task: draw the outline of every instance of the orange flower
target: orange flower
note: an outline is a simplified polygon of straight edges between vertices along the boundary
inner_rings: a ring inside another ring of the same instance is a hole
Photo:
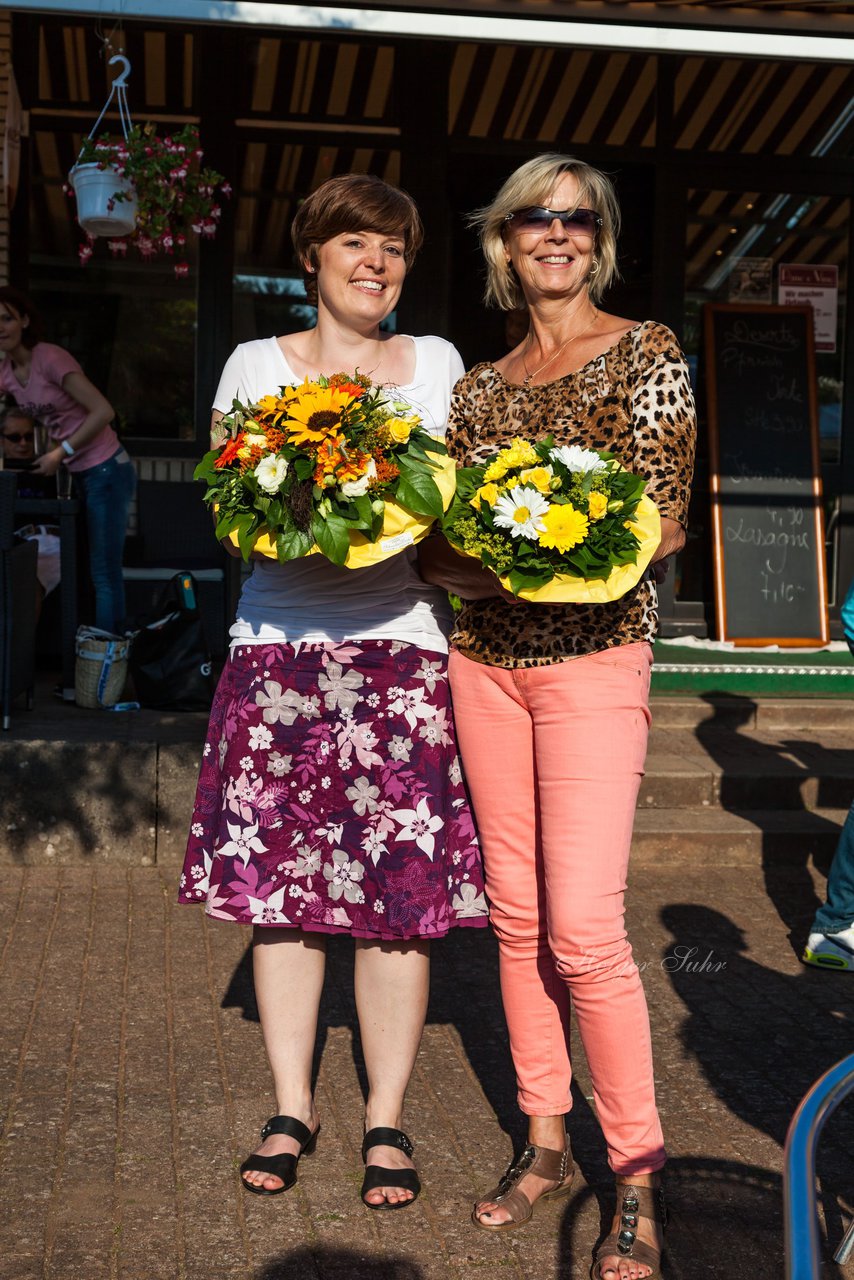
[[[278,452],[286,442],[286,437],[283,432],[274,427],[266,427],[265,432],[268,445],[271,451]]]
[[[400,474],[400,470],[394,461],[388,459],[382,455],[374,455],[376,467],[376,475],[371,483],[371,487],[377,487],[388,483],[397,478]]]
[[[263,450],[259,446],[255,445],[250,448],[247,456],[240,459],[240,468],[242,474],[248,470],[252,470],[257,466],[264,454]]]
[[[349,394],[358,399],[363,395],[369,384],[369,380],[365,378],[364,382],[353,380],[346,373],[338,373],[328,378],[329,386],[337,388]]]
[[[233,461],[242,445],[243,441],[243,432],[234,439],[228,441],[224,447],[219,457],[215,460],[214,465],[216,469],[221,469],[227,466]]]
[[[331,474],[344,460],[345,456],[341,447],[344,441],[342,436],[331,436],[322,442],[317,451],[317,466],[316,471],[322,475]]]
[[[341,483],[357,480],[364,475],[371,456],[358,450],[352,449],[348,455],[335,469],[336,479]]]

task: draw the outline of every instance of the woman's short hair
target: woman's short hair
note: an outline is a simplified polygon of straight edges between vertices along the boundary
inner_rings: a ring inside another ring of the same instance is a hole
[[[1,286],[0,291],[0,306],[5,306],[15,314],[19,320],[27,319],[29,322],[22,332],[21,342],[26,348],[31,349],[44,339],[44,326],[38,311],[27,295],[18,289],[8,286]]]
[[[318,248],[334,237],[349,232],[364,231],[401,236],[404,242],[404,260],[409,271],[424,238],[423,226],[415,203],[405,191],[390,185],[375,176],[350,174],[329,179],[314,191],[300,206],[292,224],[291,235],[298,260],[303,269],[305,290],[310,303],[317,306],[317,288]]]
[[[504,249],[508,215],[523,209],[543,204],[562,175],[569,173],[575,177],[579,187],[578,206],[590,208],[600,215],[603,223],[597,232],[594,249],[599,271],[588,279],[590,298],[598,303],[608,285],[619,276],[616,257],[616,244],[620,223],[620,213],[613,185],[606,175],[584,162],[564,154],[547,153],[536,157],[516,169],[504,183],[491,203],[470,215],[470,224],[478,229],[487,267],[487,279],[484,297],[487,304],[508,311],[527,305],[515,271],[507,264]]]

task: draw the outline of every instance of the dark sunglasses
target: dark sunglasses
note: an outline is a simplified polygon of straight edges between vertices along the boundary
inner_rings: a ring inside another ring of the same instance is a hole
[[[34,433],[32,432],[26,433],[10,432],[8,433],[4,433],[2,438],[13,443],[19,443],[34,439]]]
[[[532,206],[507,215],[504,221],[513,223],[517,230],[542,232],[548,229],[555,219],[559,220],[564,230],[573,233],[594,236],[604,223],[602,217],[594,211],[586,208],[559,211],[540,206]]]

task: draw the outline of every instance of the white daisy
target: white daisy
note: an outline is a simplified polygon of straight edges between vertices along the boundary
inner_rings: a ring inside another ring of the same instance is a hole
[[[493,509],[493,518],[496,526],[508,529],[513,537],[523,537],[534,538],[546,528],[542,521],[542,517],[548,510],[551,504],[532,486],[515,486],[507,492],[499,496]]]
[[[570,472],[584,474],[606,468],[607,464],[602,460],[597,452],[573,444],[569,446],[563,446],[550,450],[550,457],[555,460],[561,462]]]

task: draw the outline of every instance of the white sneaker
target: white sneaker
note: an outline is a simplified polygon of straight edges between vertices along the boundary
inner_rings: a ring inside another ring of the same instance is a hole
[[[810,933],[802,957],[802,962],[816,967],[844,971],[854,971],[854,925],[840,933],[829,935],[818,932]]]

